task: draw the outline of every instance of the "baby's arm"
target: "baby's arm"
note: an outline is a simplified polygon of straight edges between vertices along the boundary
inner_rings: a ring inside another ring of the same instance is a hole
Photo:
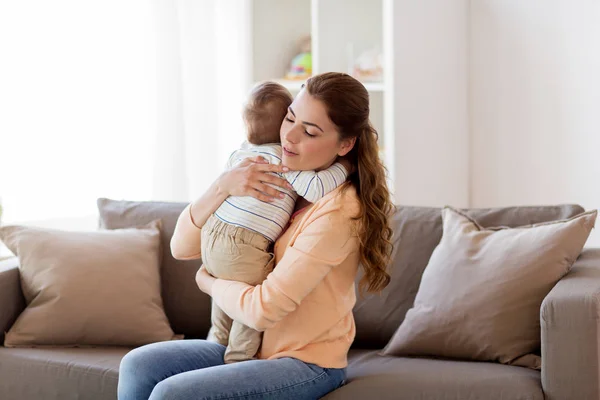
[[[293,171],[282,174],[293,187],[297,194],[312,203],[318,200],[341,185],[347,179],[348,171],[341,163],[337,162],[327,169],[318,172],[314,171]]]
[[[240,149],[233,151],[229,157],[225,167],[226,169],[230,169],[244,160],[245,158],[241,153]]]
[[[281,154],[278,154],[276,150],[271,146],[256,146],[249,149],[243,147],[233,152],[230,156],[226,165],[226,169],[230,169],[236,166],[243,161],[248,158],[252,158],[261,157],[265,160],[270,164],[278,165],[281,164]]]

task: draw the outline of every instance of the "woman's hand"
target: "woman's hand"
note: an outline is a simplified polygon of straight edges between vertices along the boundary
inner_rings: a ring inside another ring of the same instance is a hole
[[[238,165],[222,174],[207,190],[203,195],[191,203],[179,216],[171,242],[171,252],[176,259],[197,259],[201,257],[201,229],[208,219],[226,199],[229,195],[244,196],[252,196],[266,202],[272,201],[277,197],[285,196],[280,191],[267,185],[269,183],[285,188],[292,188],[286,180],[268,172],[286,172],[287,168],[280,165],[271,165],[261,157],[244,160]]]
[[[195,279],[198,286],[201,291],[212,297],[212,287],[216,280],[212,275],[210,275],[204,266],[201,266],[196,275]]]
[[[216,183],[220,191],[232,196],[251,196],[263,201],[268,202],[272,201],[276,198],[283,198],[285,195],[280,191],[266,184],[269,183],[282,188],[292,189],[292,186],[284,179],[269,173],[271,172],[287,172],[289,169],[280,165],[269,164],[266,160],[259,156],[258,157],[246,159],[235,167],[225,172],[218,178]]]

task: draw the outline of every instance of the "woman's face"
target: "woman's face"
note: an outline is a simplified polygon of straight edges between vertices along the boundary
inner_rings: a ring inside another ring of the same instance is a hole
[[[347,154],[352,148],[354,141],[346,139],[341,140],[337,126],[328,117],[326,108],[323,103],[312,96],[304,88],[293,101],[283,122],[280,129],[280,136],[283,156],[282,164],[293,170],[320,170],[328,168],[338,157]]]

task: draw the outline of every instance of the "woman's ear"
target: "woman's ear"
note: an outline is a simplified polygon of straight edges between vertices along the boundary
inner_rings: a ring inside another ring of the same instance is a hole
[[[340,149],[338,153],[338,156],[344,156],[350,152],[354,146],[356,141],[356,137],[352,137],[354,138],[342,139]]]

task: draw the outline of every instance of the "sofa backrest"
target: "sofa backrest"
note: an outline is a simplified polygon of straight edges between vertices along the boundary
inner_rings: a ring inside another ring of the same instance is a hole
[[[176,334],[184,334],[186,338],[206,338],[210,325],[210,314],[211,302],[210,297],[200,291],[195,282],[195,275],[202,263],[201,260],[180,261],[173,258],[170,251],[170,242],[177,220],[187,203],[118,201],[102,198],[97,201],[99,212],[99,224],[101,228],[110,229],[117,229],[144,225],[156,219],[162,219],[161,239],[162,249],[161,271],[162,283],[162,294],[165,311],[173,329]]]
[[[435,208],[398,206],[392,220],[394,251],[393,258],[388,270],[391,274],[391,284],[380,294],[359,296],[354,311],[356,322],[357,334],[354,346],[365,348],[383,348],[402,321],[407,311],[412,305],[417,292],[422,274],[434,249],[441,239],[442,232],[441,209]],[[170,241],[178,217],[187,203],[120,201],[101,198],[98,203],[101,228],[114,229],[141,226],[159,218],[163,222],[161,237],[163,248],[161,267],[163,300],[165,311],[176,334],[184,334],[186,338],[205,338],[210,327],[210,298],[198,290],[193,277],[201,264],[201,260],[180,261],[173,258],[170,252]],[[471,209],[465,211],[483,227],[501,226],[512,227],[572,217],[584,211],[579,205],[561,205],[559,206],[517,207],[490,209]],[[362,277],[360,272],[357,281]]]
[[[391,276],[391,283],[379,294],[369,294],[362,296],[359,292],[354,311],[356,326],[356,338],[353,346],[359,348],[383,348],[403,321],[406,313],[412,306],[418,290],[422,274],[435,248],[440,241],[442,234],[441,208],[399,206],[392,219],[393,239],[394,250],[388,270]],[[484,227],[497,227],[501,226],[514,227],[568,218],[584,212],[583,208],[577,205],[559,205],[557,206],[536,206],[481,209],[465,209],[466,213]],[[358,273],[357,282],[362,278],[362,272]]]

